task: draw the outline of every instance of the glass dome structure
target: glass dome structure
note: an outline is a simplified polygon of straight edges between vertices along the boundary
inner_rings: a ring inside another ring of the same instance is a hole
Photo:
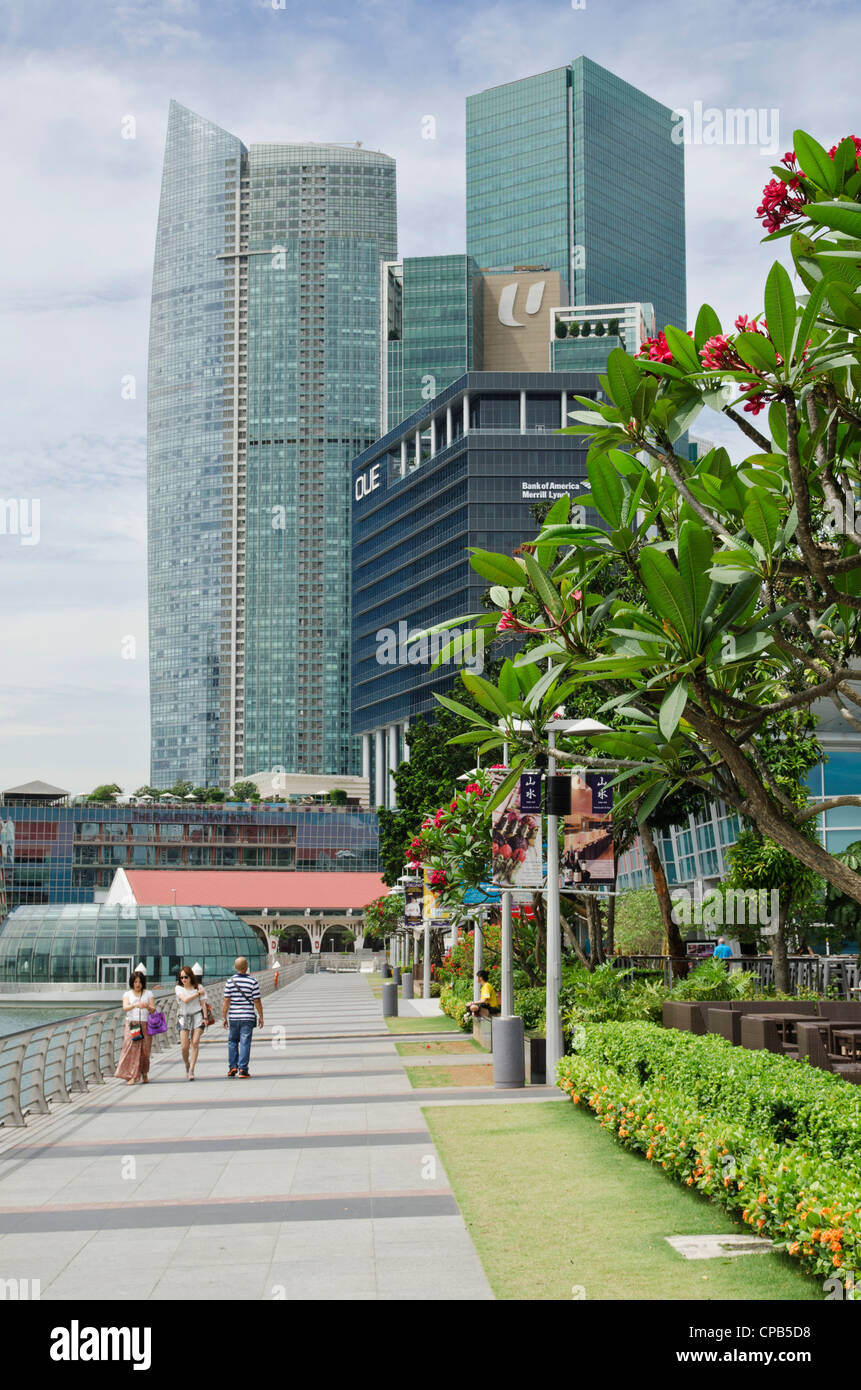
[[[232,975],[236,956],[246,956],[252,971],[265,967],[266,946],[254,930],[228,909],[217,907],[161,907],[88,904],[60,905],[23,906],[14,910],[0,927],[0,981],[23,983],[98,983],[126,987],[130,970],[142,961],[150,985],[173,983],[180,964],[200,963],[208,980]]]

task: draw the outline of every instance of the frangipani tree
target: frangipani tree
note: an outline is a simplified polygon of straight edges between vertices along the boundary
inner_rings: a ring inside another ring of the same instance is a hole
[[[776,261],[764,287],[764,315],[742,316],[728,333],[710,306],[702,306],[691,334],[670,324],[637,361],[618,349],[609,356],[602,401],[580,399],[571,433],[590,436],[587,469],[591,491],[574,512],[566,498],[552,508],[537,540],[513,557],[474,551],[471,563],[488,581],[497,613],[480,615],[474,623],[526,635],[532,645],[493,682],[462,676],[488,717],[471,715],[476,743],[484,752],[500,745],[499,722],[507,726],[515,773],[548,745],[544,728],[553,707],[597,686],[614,730],[557,754],[561,762],[618,767],[623,806],[636,802],[643,817],[683,784],[724,800],[766,836],[860,903],[861,875],[826,852],[806,828],[814,815],[833,806],[861,803],[860,794],[809,805],[799,777],[784,766],[780,747],[813,731],[812,704],[827,696],[849,726],[861,731],[861,696],[855,686],[861,654],[861,520],[854,520],[861,430],[861,178],[855,137],[827,152],[803,132],[796,132],[796,151],[774,170],[784,202],[765,190],[770,236],[788,236],[802,293],[798,298],[787,270]],[[737,467],[721,447],[692,462],[674,447],[704,407],[718,410],[732,419],[755,449]],[[594,508],[599,524],[587,525],[584,507]],[[752,421],[766,411],[767,431]]]

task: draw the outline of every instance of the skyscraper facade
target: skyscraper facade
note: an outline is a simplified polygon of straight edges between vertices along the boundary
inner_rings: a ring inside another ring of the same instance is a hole
[[[349,726],[350,460],[378,437],[382,266],[396,256],[395,161],[356,145],[272,144],[250,146],[176,103],[171,104],[156,245],[149,360],[148,485],[152,781],[162,786],[181,776],[195,783],[228,785],[244,775],[267,769],[346,774],[356,769]]]
[[[670,323],[685,327],[684,146],[672,141],[672,111],[584,56],[565,67],[492,88],[467,98],[466,157],[467,193],[467,252],[480,268],[534,264],[557,270],[568,286],[571,305],[651,302],[659,329]]]

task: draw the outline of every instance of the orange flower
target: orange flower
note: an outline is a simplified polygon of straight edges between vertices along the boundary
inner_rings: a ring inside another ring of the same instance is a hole
[[[693,1176],[689,1176],[686,1180],[686,1184],[690,1186],[691,1185],[693,1184],[694,1180]]]
[[[793,1241],[788,1248],[788,1253],[793,1256],[797,1254],[800,1248],[800,1243],[797,1241]]]

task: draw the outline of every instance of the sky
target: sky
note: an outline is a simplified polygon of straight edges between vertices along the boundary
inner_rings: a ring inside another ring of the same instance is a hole
[[[29,503],[13,521],[8,505],[0,517],[0,789],[38,778],[78,793],[108,780],[132,790],[149,777],[146,632],[145,460],[146,366],[150,284],[168,103],[172,97],[250,143],[266,140],[356,142],[397,158],[400,255],[445,254],[464,250],[464,103],[468,93],[557,67],[583,53],[677,111],[702,112],[702,134],[725,132],[723,111],[740,107],[761,112],[755,143],[686,143],[688,323],[706,299],[725,321],[761,310],[761,283],[782,245],[762,246],[754,213],[770,169],[802,126],[826,146],[861,129],[856,64],[861,25],[854,2],[814,0],[790,8],[773,0],[725,0],[721,5],[663,0],[530,0],[530,4],[399,0],[200,0],[101,1],[5,0],[0,26],[0,180],[6,209],[0,225],[0,500]],[[694,430],[714,442],[731,442],[724,421],[710,414]]]

